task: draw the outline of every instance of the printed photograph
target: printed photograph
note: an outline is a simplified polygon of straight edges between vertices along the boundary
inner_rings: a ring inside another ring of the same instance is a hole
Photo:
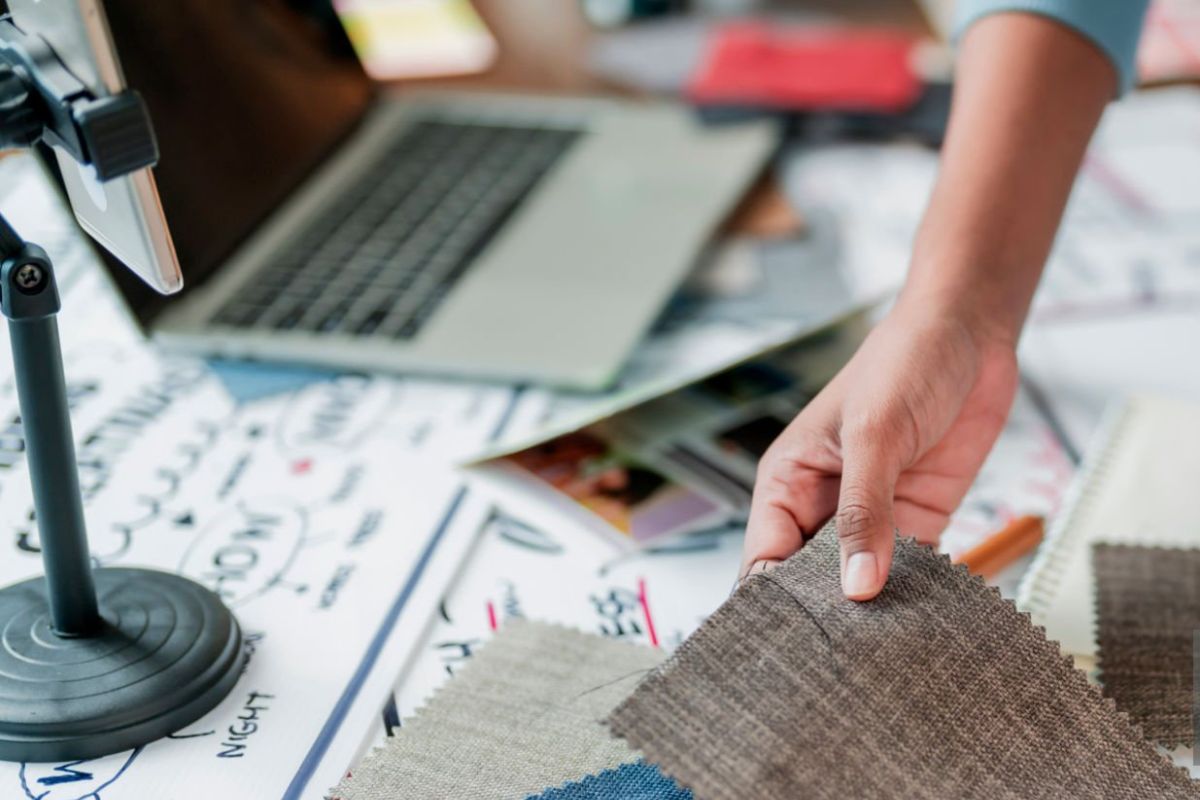
[[[695,489],[684,485],[654,466],[638,460],[613,448],[610,444],[587,432],[580,432],[561,437],[510,456],[506,460],[543,484],[570,498],[578,507],[602,519],[615,529],[640,545],[691,530],[709,523],[723,512],[718,502]]]

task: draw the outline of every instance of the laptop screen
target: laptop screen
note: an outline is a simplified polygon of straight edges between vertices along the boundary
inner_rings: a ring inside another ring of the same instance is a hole
[[[104,5],[127,85],[143,94],[159,140],[160,161],[155,173],[163,207],[188,287],[201,284],[355,127],[371,98],[371,87],[328,0],[173,0],[164,3],[139,0],[105,0]],[[122,267],[110,263],[110,272],[143,323],[165,302]]]

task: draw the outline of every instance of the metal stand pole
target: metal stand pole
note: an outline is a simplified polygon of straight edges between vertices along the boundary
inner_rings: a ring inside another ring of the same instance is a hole
[[[0,272],[0,309],[8,319],[16,383],[44,562],[50,612],[54,633],[67,638],[94,633],[100,622],[91,568],[56,319],[60,303],[51,263],[39,247],[26,244],[16,254],[8,253]],[[20,240],[10,226],[0,217],[4,241]]]

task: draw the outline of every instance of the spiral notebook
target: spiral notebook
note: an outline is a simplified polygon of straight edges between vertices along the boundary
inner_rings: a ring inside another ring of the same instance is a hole
[[[1095,656],[1095,591],[1090,547],[1097,542],[1200,548],[1200,405],[1187,401],[1139,394],[1110,409],[1059,514],[1055,516],[1045,541],[1018,589],[1017,606],[1031,613],[1034,623],[1045,627],[1048,638],[1059,641],[1064,652],[1082,656]]]

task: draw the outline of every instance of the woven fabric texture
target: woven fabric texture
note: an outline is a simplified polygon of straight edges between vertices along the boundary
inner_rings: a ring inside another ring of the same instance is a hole
[[[1193,743],[1193,633],[1200,629],[1200,550],[1099,544],[1093,547],[1093,571],[1096,583],[1098,664],[1103,691],[1140,726],[1148,738],[1174,747]]]
[[[535,800],[692,800],[693,794],[663,775],[655,766],[640,761],[623,765],[546,792],[538,796]]]
[[[430,699],[387,744],[368,755],[332,794],[342,800],[395,800],[405,798],[472,800],[510,800],[528,797],[639,758],[624,742],[612,738],[601,721],[663,657],[660,651],[550,625],[515,620],[507,622],[492,641]]]
[[[866,604],[845,600],[839,585],[837,537],[828,527],[793,557],[770,572],[753,576],[659,669],[652,674],[610,716],[610,727],[702,800],[797,797],[812,798],[1178,798],[1198,796],[1190,779],[1158,752],[1014,606],[961,567],[910,540],[897,540],[892,572],[882,595]]]

